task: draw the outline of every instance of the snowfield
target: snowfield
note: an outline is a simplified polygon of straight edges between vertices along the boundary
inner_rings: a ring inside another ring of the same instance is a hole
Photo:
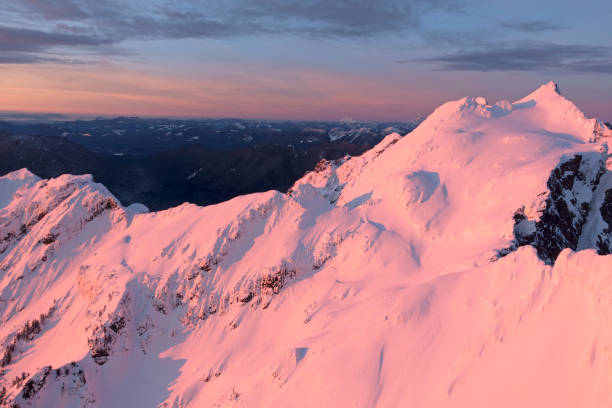
[[[285,194],[274,191],[239,197],[207,208],[188,204],[152,214],[139,204],[124,208],[113,195],[89,176],[65,176],[43,181],[25,169],[0,177],[0,406],[28,407],[399,407],[515,407],[519,406],[612,407],[612,295],[612,227],[612,173],[606,167],[610,131],[598,120],[588,119],[549,82],[518,102],[503,101],[490,105],[482,98],[468,98],[443,104],[405,138],[394,133],[360,157],[322,163]]]

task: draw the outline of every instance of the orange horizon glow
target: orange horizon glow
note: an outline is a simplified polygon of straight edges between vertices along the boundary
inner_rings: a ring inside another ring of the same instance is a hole
[[[229,117],[310,120],[336,120],[346,117],[360,119],[408,120],[427,112],[423,102],[432,107],[442,96],[431,92],[415,91],[360,76],[317,71],[295,70],[281,70],[265,77],[254,77],[241,73],[228,74],[228,79],[179,78],[144,72],[111,65],[92,67],[39,64],[35,65],[4,65],[0,71],[1,78],[0,111],[31,113],[52,113],[101,116]]]
[[[64,65],[58,64],[0,65],[0,111],[26,113],[51,113],[90,116],[128,116],[194,118],[234,117],[250,119],[307,120],[337,120],[347,117],[359,120],[400,121],[413,119],[427,114],[444,102],[466,96],[454,90],[443,92],[444,85],[428,89],[416,78],[402,81],[392,75],[387,80],[379,80],[363,75],[282,67],[276,67],[263,76],[227,67],[218,68],[216,72],[187,75],[182,78],[171,72],[150,72],[140,67],[126,67],[105,63],[96,65]],[[569,96],[587,115],[609,120],[612,112],[604,101],[579,100]]]

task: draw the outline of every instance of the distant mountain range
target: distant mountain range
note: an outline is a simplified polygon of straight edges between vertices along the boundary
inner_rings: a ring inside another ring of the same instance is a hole
[[[101,182],[126,205],[139,201],[153,210],[161,210],[187,202],[203,205],[218,203],[239,195],[270,190],[286,191],[295,181],[309,171],[322,159],[335,160],[347,155],[359,155],[377,143],[386,135],[393,132],[404,134],[412,130],[419,121],[401,123],[319,122],[269,122],[231,119],[193,120],[116,118],[45,123],[0,122],[0,175],[25,167],[42,177],[49,178],[65,174],[92,174],[95,180]]]
[[[401,122],[358,122],[350,120],[335,122],[271,121],[232,119],[195,119],[191,120],[169,119],[152,119],[129,117],[57,122],[8,121],[0,122],[0,132],[16,134],[47,136],[57,136],[78,143],[95,152],[119,155],[124,154],[147,155],[191,145],[197,145],[211,149],[232,150],[263,145],[276,145],[293,146],[296,150],[307,149],[312,145],[334,142],[346,142],[357,145],[373,146],[386,135],[394,132],[405,134],[414,129],[420,120]]]

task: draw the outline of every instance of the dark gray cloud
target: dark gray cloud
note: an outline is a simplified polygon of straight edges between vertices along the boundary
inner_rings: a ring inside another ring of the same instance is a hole
[[[48,19],[63,19],[68,20],[85,18],[89,15],[73,0],[20,0],[12,2],[14,10],[24,9],[30,11],[34,11]]]
[[[359,37],[368,38],[391,32],[398,35],[415,30],[422,15],[433,10],[457,11],[460,0],[350,0],[339,1],[317,0],[141,0],[13,0],[0,5],[0,17],[4,16],[5,21],[21,21],[30,29],[16,28],[14,24],[0,27],[0,51],[24,52],[22,59],[38,60],[31,53],[70,47],[75,48],[115,44],[125,40],[140,39],[223,38],[261,34],[286,34],[311,37],[352,38]]]
[[[97,46],[111,43],[111,40],[103,38],[96,38],[85,35],[77,34],[70,34],[59,32],[48,32],[30,29],[0,26],[0,52],[31,52],[40,51],[50,47],[65,46]]]
[[[542,20],[520,21],[512,21],[509,20],[505,21],[500,21],[500,25],[505,28],[513,30],[518,31],[529,33],[534,33],[548,31],[553,31],[564,30],[568,28],[566,27]]]
[[[0,64],[21,64],[44,63],[53,63],[75,65],[87,64],[88,62],[81,59],[77,59],[65,57],[61,57],[44,55],[40,55],[36,53],[20,52],[9,52],[0,52]]]
[[[420,35],[428,45],[438,48],[443,47],[460,48],[469,46],[474,47],[487,44],[488,40],[491,36],[491,32],[484,29],[475,29],[468,31],[463,31],[459,33],[455,31],[445,30],[431,31],[433,30],[424,30],[420,32]]]
[[[45,62],[44,58],[37,55],[23,52],[0,52],[0,64],[19,64],[38,63]]]
[[[291,33],[345,37],[350,36],[370,36],[390,31],[407,30],[418,23],[420,15],[432,10],[456,8],[456,0],[351,0],[338,1],[318,0],[207,0],[156,1],[82,0],[14,0],[11,4],[0,8],[25,17],[35,15],[49,21],[81,23],[97,33],[114,33],[113,37],[126,38],[138,37],[171,38],[210,37],[265,33]]]
[[[82,60],[59,55],[48,51],[57,48],[71,48],[75,47],[88,48],[102,48],[112,43],[112,40],[104,38],[98,38],[80,34],[73,34],[62,32],[49,32],[31,29],[0,26],[0,64],[56,63],[71,64],[75,64],[86,63]]]
[[[413,63],[417,62],[431,64],[436,70],[459,71],[478,71],[482,72],[503,71],[559,71],[579,73],[612,73],[612,48],[599,46],[546,44],[523,44],[510,47],[489,48],[483,50],[471,51],[449,54],[431,58],[418,60],[400,60],[399,63]]]
[[[92,37],[87,35],[79,34],[73,34],[62,32],[49,32],[31,29],[0,26],[0,64],[56,63],[71,64],[76,64],[87,63],[81,59],[71,58],[58,53],[50,52],[50,50],[57,48],[68,48],[81,47],[81,50],[94,48],[95,49],[106,50],[106,46],[112,43],[110,39]]]
[[[334,1],[306,0],[254,0],[244,2],[244,6],[236,10],[236,17],[242,19],[253,18],[262,22],[267,20],[281,25],[273,30],[294,31],[307,33],[311,29],[313,34],[339,36],[367,36],[398,29],[404,24],[416,24],[418,14],[423,11],[424,2],[414,1],[396,1],[390,0],[373,2],[360,0]]]

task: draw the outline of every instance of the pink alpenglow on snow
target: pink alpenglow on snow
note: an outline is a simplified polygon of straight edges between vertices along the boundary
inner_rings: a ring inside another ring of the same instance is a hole
[[[515,407],[519,406],[596,407],[612,406],[612,256],[612,173],[607,168],[607,142],[612,134],[599,120],[589,119],[550,82],[517,102],[488,103],[483,97],[469,97],[443,104],[409,135],[391,134],[364,155],[326,164],[302,177],[287,194],[272,191],[239,197],[207,208],[188,204],[153,214],[140,204],[124,208],[112,194],[89,176],[64,176],[44,181],[25,169],[0,177],[0,406],[41,407],[279,407],[283,406],[362,407]]]

